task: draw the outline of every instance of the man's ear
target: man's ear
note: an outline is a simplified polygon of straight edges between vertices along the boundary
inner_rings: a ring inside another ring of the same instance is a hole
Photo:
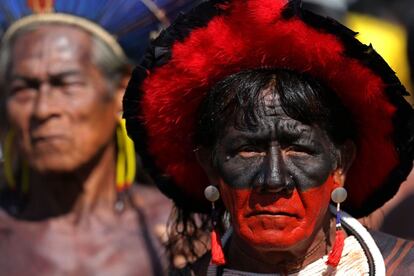
[[[129,80],[131,75],[131,71],[129,67],[127,71],[127,72],[124,73],[120,80],[115,92],[115,99],[114,99],[118,105],[117,106],[117,113],[121,112],[122,110],[122,102],[125,91],[128,85]]]
[[[350,140],[346,142],[340,147],[339,152],[337,167],[334,173],[334,179],[337,184],[342,187],[345,183],[347,173],[351,166],[355,158],[356,154],[356,148],[355,143]]]
[[[211,185],[218,185],[218,181],[219,177],[217,172],[213,164],[212,157],[212,151],[204,147],[200,146],[194,151],[198,162],[201,166],[205,172],[208,177],[209,181]]]

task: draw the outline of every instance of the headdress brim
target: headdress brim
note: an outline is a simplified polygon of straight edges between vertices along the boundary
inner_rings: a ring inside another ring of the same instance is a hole
[[[125,116],[130,134],[135,140],[139,151],[143,156],[144,165],[151,171],[161,189],[181,207],[194,211],[204,211],[209,204],[203,197],[203,190],[208,184],[208,179],[198,164],[193,151],[195,147],[193,140],[199,105],[212,85],[229,75],[243,70],[266,67],[287,69],[309,74],[336,92],[353,116],[358,129],[357,156],[348,174],[346,185],[349,195],[345,209],[356,217],[368,214],[394,195],[412,167],[413,151],[413,110],[402,96],[407,93],[395,74],[371,46],[362,45],[355,37],[355,33],[333,20],[321,17],[301,9],[299,1],[271,0],[249,0],[245,1],[213,1],[205,3],[188,14],[181,17],[156,40],[141,68],[136,68],[124,99]]]

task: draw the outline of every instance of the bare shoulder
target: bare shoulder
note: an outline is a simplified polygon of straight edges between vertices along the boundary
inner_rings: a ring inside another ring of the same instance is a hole
[[[173,202],[159,191],[155,186],[151,186],[143,185],[138,184],[133,186],[130,191],[132,196],[132,200],[137,208],[137,212],[141,214],[141,223],[145,223],[151,230],[157,239],[163,243],[167,241],[167,225],[173,206]]]
[[[405,182],[402,183],[396,195],[382,206],[368,216],[360,220],[362,224],[371,229],[377,230],[408,239],[414,239],[414,223],[412,219],[412,211],[414,207],[414,169],[413,169]]]
[[[22,237],[25,239],[30,239],[34,238],[35,239],[39,236],[37,232],[40,232],[47,227],[47,223],[37,223],[27,222],[21,221],[8,214],[4,209],[0,209],[0,238],[3,242],[2,246],[6,240],[11,240],[15,239],[18,240]]]
[[[167,203],[171,204],[172,201],[161,192],[159,190],[156,186],[152,185],[142,184],[139,183],[134,185],[131,188],[131,192],[134,198],[138,200],[144,200],[147,202],[160,202]]]
[[[399,238],[380,232],[374,231],[370,231],[370,232],[381,252],[383,256],[387,272],[387,275],[414,275],[414,241],[407,240]]]
[[[16,226],[15,219],[8,215],[7,212],[2,209],[0,209],[0,239],[2,240],[6,238],[9,238],[13,233]]]
[[[151,186],[143,185],[137,184],[139,185],[134,185],[131,189],[132,198],[135,204],[142,208],[146,215],[147,216],[158,223],[166,222],[173,206],[172,200],[168,198],[159,191],[155,186]]]

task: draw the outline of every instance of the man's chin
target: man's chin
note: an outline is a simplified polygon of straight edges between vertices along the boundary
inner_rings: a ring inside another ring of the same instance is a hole
[[[32,169],[39,174],[43,175],[54,174],[54,175],[59,174],[66,174],[74,172],[77,168],[75,165],[68,162],[64,162],[56,160],[41,160],[43,161],[36,160],[38,161],[28,163],[31,168]]]
[[[244,235],[241,232],[242,239],[247,243],[253,248],[264,250],[275,251],[281,251],[288,250],[296,245],[302,241],[306,239],[305,235],[296,235],[290,231],[270,230],[266,230],[254,231],[253,235],[247,234],[249,235]]]

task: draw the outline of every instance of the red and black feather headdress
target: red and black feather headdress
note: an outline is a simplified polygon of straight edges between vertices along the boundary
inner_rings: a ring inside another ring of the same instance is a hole
[[[407,93],[395,74],[371,46],[362,45],[355,37],[355,33],[332,19],[322,17],[302,9],[299,1],[275,0],[247,0],[219,1],[205,2],[184,16],[180,16],[153,44],[141,66],[135,69],[124,99],[124,114],[130,136],[134,139],[145,166],[154,177],[161,190],[183,208],[193,211],[204,211],[209,206],[203,195],[203,190],[208,184],[208,179],[196,160],[194,152],[194,133],[200,104],[212,86],[227,76],[243,70],[266,67],[288,69],[310,75],[335,91],[353,116],[357,127],[357,157],[348,174],[345,186],[350,194],[344,208],[355,216],[362,216],[371,212],[393,196],[411,169],[413,157],[413,108],[401,97]]]

